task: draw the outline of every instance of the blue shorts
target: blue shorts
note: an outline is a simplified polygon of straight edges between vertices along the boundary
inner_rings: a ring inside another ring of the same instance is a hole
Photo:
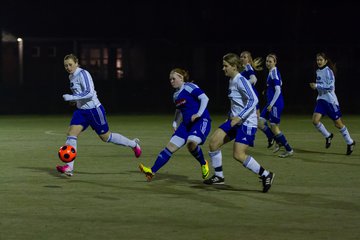
[[[267,106],[268,108],[269,104],[266,104],[266,105],[263,109],[260,115],[260,117],[265,119],[269,121],[270,123],[279,124],[280,122],[281,114],[283,110],[283,105],[278,105],[280,106],[274,105],[269,113],[267,110]]]
[[[315,108],[314,113],[320,113],[320,114],[329,116],[330,119],[335,120],[339,119],[342,115],[339,106],[335,104],[332,104],[322,99],[318,99]]]
[[[185,140],[186,143],[186,141],[190,135],[197,136],[203,141],[199,144],[201,145],[205,142],[207,137],[210,132],[211,128],[211,120],[206,118],[199,118],[193,123],[186,125],[182,123],[181,123],[172,136],[177,136]]]
[[[252,147],[254,146],[255,136],[257,129],[258,128],[248,127],[242,124],[240,125],[236,125],[233,127],[231,127],[231,120],[227,120],[226,122],[219,126],[219,128],[223,130],[231,140],[235,139],[235,142],[241,143]]]
[[[83,127],[83,131],[86,130],[89,125],[90,125],[95,132],[99,135],[107,133],[109,129],[106,117],[106,113],[104,108],[101,104],[100,106],[92,109],[78,109],[74,112],[71,120],[70,125],[82,125]]]

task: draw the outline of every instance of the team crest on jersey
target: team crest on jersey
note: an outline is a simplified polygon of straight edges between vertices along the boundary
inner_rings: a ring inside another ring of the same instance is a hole
[[[179,99],[175,101],[176,107],[179,107],[185,104],[186,104],[186,99]]]

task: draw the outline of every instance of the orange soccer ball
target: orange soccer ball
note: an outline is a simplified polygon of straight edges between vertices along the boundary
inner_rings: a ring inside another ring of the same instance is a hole
[[[77,155],[76,151],[74,147],[69,145],[65,145],[59,148],[58,155],[61,161],[65,162],[66,163],[73,161],[76,157]]]

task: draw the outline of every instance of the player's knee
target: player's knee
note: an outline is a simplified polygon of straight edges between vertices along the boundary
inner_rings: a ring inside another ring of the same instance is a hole
[[[344,127],[344,124],[341,122],[335,122],[334,124],[336,128],[340,129]]]
[[[191,152],[195,150],[197,146],[197,143],[190,141],[187,143],[187,147],[188,151],[190,151]]]
[[[212,152],[217,150],[219,146],[218,141],[216,139],[212,138],[211,138],[209,142],[209,150]]]
[[[241,152],[242,153],[234,153],[233,156],[234,159],[239,162],[242,163],[246,160],[246,154]]]
[[[314,126],[316,126],[321,122],[319,120],[315,119],[313,119],[312,122]]]
[[[100,136],[100,139],[104,142],[108,142],[108,138],[104,137],[105,136]]]
[[[112,133],[108,132],[107,133],[99,135],[100,139],[104,142],[109,142],[110,138],[109,140],[110,137],[110,134]]]

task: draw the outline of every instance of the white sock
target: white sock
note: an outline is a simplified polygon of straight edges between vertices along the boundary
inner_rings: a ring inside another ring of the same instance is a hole
[[[118,133],[111,133],[107,142],[110,142],[119,145],[126,146],[134,148],[137,144],[134,140],[131,140],[124,136]]]
[[[68,136],[66,140],[66,143],[64,144],[72,146],[76,149],[74,150],[77,150],[77,137],[75,136]]]
[[[248,156],[244,163],[243,164],[244,167],[250,170],[256,174],[259,175],[261,167],[261,166],[252,156]],[[268,171],[264,169],[263,174],[262,172],[261,176],[266,176],[270,173]]]
[[[341,133],[345,141],[348,145],[353,143],[353,139],[351,138],[347,128],[346,127],[345,125],[341,130],[340,128],[340,133]]]
[[[74,167],[74,161],[76,160],[74,160],[68,163],[65,164],[68,165],[71,169],[72,171]]]
[[[215,175],[219,177],[224,178],[224,176],[222,168],[222,155],[221,150],[217,150],[219,151],[209,152],[209,155],[212,163],[212,165],[215,171]]]
[[[75,148],[76,152],[77,150],[77,137],[75,136],[68,136],[65,144],[68,145],[69,145]],[[74,161],[76,160],[73,161],[66,164],[67,165],[71,168],[72,171],[74,167]]]
[[[320,133],[326,138],[330,136],[331,134],[332,133],[328,132],[324,125],[320,122],[316,125],[315,126]]]

